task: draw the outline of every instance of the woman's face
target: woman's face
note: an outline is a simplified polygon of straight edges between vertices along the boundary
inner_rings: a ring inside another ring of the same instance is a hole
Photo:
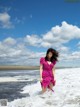
[[[48,54],[48,58],[51,58],[53,54],[51,53],[53,52],[49,52]]]

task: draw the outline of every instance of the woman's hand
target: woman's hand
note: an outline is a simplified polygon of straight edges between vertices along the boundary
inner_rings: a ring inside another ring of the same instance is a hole
[[[42,76],[40,79],[40,82],[44,81],[43,80]]]
[[[53,79],[56,80],[54,73],[53,75]]]
[[[55,67],[53,67],[52,71],[54,79],[55,81]]]
[[[55,76],[54,75],[54,80],[56,80]]]

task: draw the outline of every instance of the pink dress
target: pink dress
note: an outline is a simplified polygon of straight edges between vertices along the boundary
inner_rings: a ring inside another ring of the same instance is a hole
[[[56,63],[56,61],[53,61],[53,64],[51,61],[50,65],[45,59],[45,57],[41,57],[40,60],[40,64],[44,65],[43,66],[42,76],[43,80],[44,81],[40,82],[42,87],[43,86],[44,88],[47,87],[49,88],[50,81],[53,85],[54,87],[56,80],[54,80],[54,76],[52,72],[52,69]]]

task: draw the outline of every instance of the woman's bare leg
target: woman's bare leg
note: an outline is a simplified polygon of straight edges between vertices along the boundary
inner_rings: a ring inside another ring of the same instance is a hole
[[[51,89],[53,88],[53,84],[51,82],[49,85],[50,90]]]
[[[46,93],[47,87],[43,88],[45,87],[42,87],[42,95],[45,91]]]

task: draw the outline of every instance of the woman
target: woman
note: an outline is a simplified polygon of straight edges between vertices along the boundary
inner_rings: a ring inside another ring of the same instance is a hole
[[[45,57],[41,57],[40,60],[40,81],[42,89],[42,93],[44,93],[47,89],[47,88],[51,89],[53,92],[54,90],[53,91],[52,88],[55,84],[56,80],[54,79],[55,67],[54,66],[58,60],[59,59],[57,59],[59,55],[57,51],[55,49],[51,48],[49,48],[46,53],[46,56]]]

